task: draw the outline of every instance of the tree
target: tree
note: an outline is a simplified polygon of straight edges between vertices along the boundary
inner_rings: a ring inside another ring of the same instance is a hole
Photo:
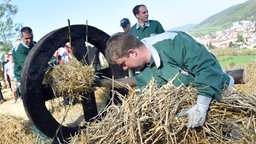
[[[13,19],[14,15],[18,12],[17,7],[18,6],[10,4],[11,0],[1,0],[0,5],[0,42],[0,52],[7,52],[12,48],[12,44],[14,40],[14,38],[16,38],[19,33],[18,33],[21,28],[21,24],[15,24],[13,21]]]
[[[229,43],[229,47],[231,48],[235,46],[235,45],[231,40]]]
[[[242,35],[241,34],[237,34],[237,42],[243,42],[244,44],[245,41]]]
[[[209,50],[217,48],[211,44],[213,43],[209,43],[208,47],[209,49]]]

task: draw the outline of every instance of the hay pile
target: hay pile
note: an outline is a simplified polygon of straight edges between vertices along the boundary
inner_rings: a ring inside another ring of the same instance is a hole
[[[24,119],[20,117],[17,117],[9,115],[1,115],[0,118],[0,143],[3,144],[17,144],[34,143],[33,132],[32,133],[31,123],[27,122],[29,121],[24,121]]]
[[[206,143],[252,143],[256,141],[256,97],[252,95],[248,95],[237,90],[233,93],[224,93],[221,102],[213,101],[210,108],[205,126],[194,129],[189,129],[186,127],[187,119],[186,117],[177,117],[176,114],[183,109],[191,107],[196,103],[197,93],[194,87],[180,88],[176,88],[170,83],[159,89],[155,85],[153,80],[145,89],[144,93],[138,93],[132,90],[127,98],[119,94],[123,104],[121,105],[111,105],[102,111],[106,114],[102,121],[98,121],[94,123],[86,123],[87,128],[81,131],[81,133],[75,136],[70,138],[70,143],[174,143],[195,143],[199,142]],[[93,68],[87,72],[86,67],[78,61],[74,61],[74,67],[72,61],[67,65],[58,65],[54,67],[55,72],[52,71],[50,81],[53,88],[56,94],[63,95],[67,94],[73,96],[88,92],[94,91],[93,84]]]
[[[225,93],[221,102],[213,101],[211,105],[207,120],[204,127],[200,127],[195,129],[187,129],[186,125],[187,121],[187,117],[176,117],[177,112],[185,108],[190,107],[196,103],[196,90],[192,87],[176,89],[172,84],[168,84],[158,90],[152,81],[146,88],[143,94],[133,93],[130,94],[127,99],[122,99],[123,104],[118,106],[114,105],[110,105],[105,111],[107,114],[102,121],[93,123],[87,123],[87,128],[82,131],[81,134],[71,138],[70,143],[151,143],[199,143],[252,143],[256,141],[256,98],[239,93],[229,94],[231,93]]]
[[[73,98],[85,94],[92,92],[94,89],[93,85],[94,85],[95,76],[94,73],[94,69],[92,65],[86,66],[83,62],[76,60],[78,59],[73,58],[68,64],[65,64],[55,65],[50,69],[46,72],[44,81],[46,81],[46,83],[50,84],[56,97],[61,96],[66,96],[70,97],[73,101]]]

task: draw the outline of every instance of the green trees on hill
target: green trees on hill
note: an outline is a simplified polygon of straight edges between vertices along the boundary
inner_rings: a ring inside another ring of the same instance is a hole
[[[19,29],[20,31],[21,25],[19,24],[15,24],[13,21],[13,17],[17,12],[17,6],[11,4],[11,0],[1,0],[0,5],[0,57],[1,55],[1,54],[10,50],[12,46],[13,40],[17,37],[18,33]]]
[[[252,21],[256,21],[256,0],[249,0],[245,2],[244,3],[233,6],[218,13],[208,18],[199,24],[193,29],[189,31],[190,34],[194,36],[199,36],[211,33],[225,29],[232,26],[232,23],[239,21],[247,20]]]

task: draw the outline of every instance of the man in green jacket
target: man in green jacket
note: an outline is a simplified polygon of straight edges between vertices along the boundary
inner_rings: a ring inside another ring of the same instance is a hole
[[[133,8],[133,13],[134,15],[137,19],[137,23],[132,26],[130,30],[130,34],[131,33],[137,37],[137,38],[141,40],[141,39],[152,36],[152,35],[159,34],[164,32],[164,30],[160,22],[159,22],[155,20],[148,20],[149,15],[148,12],[147,7],[145,5],[141,4],[142,5],[138,5]]]
[[[17,81],[19,90],[21,90],[20,87],[21,74],[24,63],[25,60],[30,50],[31,50],[35,43],[33,40],[33,33],[31,28],[29,27],[23,27],[21,30],[21,41],[20,43],[13,51],[14,66],[14,70],[15,80]]]
[[[188,122],[188,127],[194,128],[203,125],[205,121],[208,109],[212,99],[221,100],[221,96],[224,89],[228,87],[231,88],[234,82],[234,79],[223,71],[220,65],[216,59],[203,45],[198,43],[190,36],[183,32],[167,32],[150,37],[140,40],[130,33],[118,33],[111,36],[107,43],[106,55],[109,60],[121,66],[125,69],[132,68],[136,70],[135,75],[136,83],[139,88],[142,88],[147,85],[153,77],[159,87],[165,84],[170,80],[174,79],[173,84],[177,87],[184,86],[188,86],[192,83],[197,88],[198,92],[197,104],[189,109],[180,112],[177,116],[183,116],[187,115],[189,119]]]

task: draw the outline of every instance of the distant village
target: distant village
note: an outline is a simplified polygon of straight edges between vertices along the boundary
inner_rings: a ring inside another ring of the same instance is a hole
[[[204,45],[209,49],[214,48],[236,47],[241,48],[247,48],[249,49],[256,48],[256,33],[255,26],[256,28],[256,23],[251,21],[238,21],[240,22],[235,22],[231,28],[223,30],[224,31],[219,31],[215,33],[209,34],[199,37],[195,37],[196,40]]]

